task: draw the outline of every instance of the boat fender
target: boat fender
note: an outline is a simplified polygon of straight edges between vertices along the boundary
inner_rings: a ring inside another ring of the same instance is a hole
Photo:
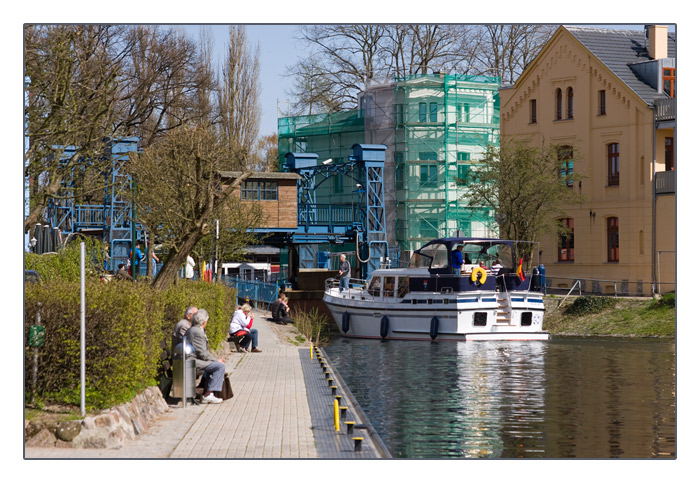
[[[343,313],[342,318],[342,331],[346,334],[349,330],[350,315],[347,311]]]
[[[471,281],[473,282],[477,282],[477,278],[479,278],[478,282],[481,286],[482,285],[484,284],[487,278],[487,273],[485,269],[481,267],[476,267],[472,270],[471,275]]]
[[[438,334],[439,326],[439,320],[437,316],[435,316],[431,319],[430,328],[430,336],[432,340],[435,340]]]
[[[389,328],[389,321],[388,316],[384,315],[381,320],[380,325],[380,335],[384,340],[388,334]]]

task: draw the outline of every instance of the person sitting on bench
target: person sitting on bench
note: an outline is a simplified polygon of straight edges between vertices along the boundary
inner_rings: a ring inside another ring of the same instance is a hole
[[[234,337],[238,337],[243,336],[239,343],[244,352],[248,352],[247,347],[252,341],[252,347],[250,352],[262,352],[262,350],[257,347],[258,330],[252,328],[252,320],[253,318],[251,313],[252,309],[248,303],[242,305],[239,309],[235,311],[230,324],[229,334]]]
[[[222,390],[225,373],[224,359],[216,359],[209,351],[208,339],[205,333],[206,326],[209,319],[209,313],[204,309],[200,309],[192,316],[192,325],[185,334],[187,341],[191,344],[194,349],[195,358],[195,365],[197,370],[203,370],[202,380],[200,384],[204,391],[201,400],[205,403],[221,403],[222,399],[215,396],[213,392]]]

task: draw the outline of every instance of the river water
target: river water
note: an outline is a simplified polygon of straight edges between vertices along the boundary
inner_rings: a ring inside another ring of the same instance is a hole
[[[676,453],[676,350],[674,341],[638,339],[567,338],[544,341],[441,342],[360,340],[339,338],[323,348],[394,457],[418,459],[471,458],[674,458]]]

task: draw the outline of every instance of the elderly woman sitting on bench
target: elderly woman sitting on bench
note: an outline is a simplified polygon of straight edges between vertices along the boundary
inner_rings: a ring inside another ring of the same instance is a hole
[[[222,399],[215,396],[212,392],[221,391],[225,374],[225,367],[223,359],[216,359],[209,351],[208,339],[205,333],[205,329],[209,319],[208,312],[203,309],[199,309],[192,318],[192,325],[185,334],[187,341],[192,345],[196,359],[195,363],[197,371],[203,370],[201,385],[204,391],[203,393],[202,402],[209,403],[221,403]]]

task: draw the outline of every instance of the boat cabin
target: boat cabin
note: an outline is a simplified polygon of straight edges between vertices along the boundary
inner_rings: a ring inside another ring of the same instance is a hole
[[[426,292],[449,293],[473,291],[494,291],[539,290],[539,287],[530,287],[530,275],[525,273],[526,268],[522,266],[522,273],[518,273],[519,262],[516,265],[513,242],[508,240],[461,238],[444,238],[432,241],[413,253],[408,269],[388,270],[376,271],[368,284],[368,292],[371,296],[386,298],[403,298],[408,292]],[[455,262],[460,259],[456,254],[457,250],[461,253],[462,265]]]

